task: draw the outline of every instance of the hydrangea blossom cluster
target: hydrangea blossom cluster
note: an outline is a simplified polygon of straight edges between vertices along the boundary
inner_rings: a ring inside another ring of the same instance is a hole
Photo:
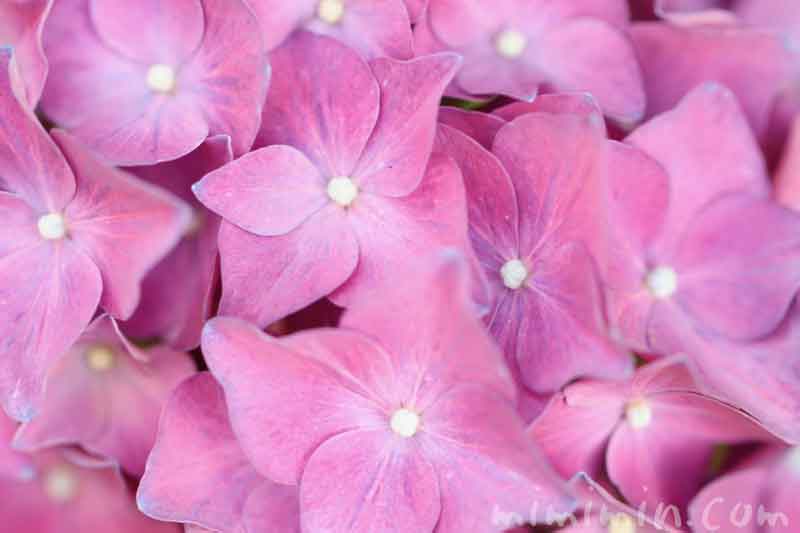
[[[800,18],[795,0],[10,0],[0,2],[0,197],[0,530],[33,532],[215,533],[656,533],[800,532]]]

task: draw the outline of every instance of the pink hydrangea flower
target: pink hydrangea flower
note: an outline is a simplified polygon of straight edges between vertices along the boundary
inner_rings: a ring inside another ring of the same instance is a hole
[[[202,326],[212,314],[218,275],[217,261],[218,251],[217,241],[220,219],[199,203],[191,191],[191,186],[207,174],[231,161],[233,156],[229,138],[219,136],[210,138],[193,152],[177,160],[146,167],[137,167],[130,170],[144,180],[171,192],[193,207],[193,221],[177,246],[147,274],[142,284],[142,298],[133,316],[121,326],[132,337],[142,339],[159,338],[178,349],[193,349],[199,345]]]
[[[530,432],[562,475],[568,477],[583,471],[596,478],[605,470],[627,501],[637,508],[644,502],[651,511],[659,505],[675,505],[683,509],[705,480],[714,448],[720,442],[730,443],[772,440],[772,436],[753,420],[727,405],[700,393],[687,367],[675,359],[665,359],[641,368],[629,384],[595,381],[579,382],[568,386],[555,396],[544,412],[530,427]]]
[[[47,75],[48,65],[44,52],[42,42],[42,29],[52,6],[53,0],[1,0],[0,5],[0,44],[14,48],[14,58],[22,83],[25,104],[32,109],[38,104]]]
[[[425,17],[415,27],[415,42],[418,53],[446,49],[454,50],[464,56],[465,62],[455,79],[450,92],[455,96],[501,94],[521,99],[533,99],[541,89],[550,88],[560,91],[586,90],[594,94],[606,114],[624,123],[636,122],[644,112],[645,102],[640,73],[631,44],[625,34],[628,24],[628,4],[620,0],[595,0],[590,2],[539,0],[430,0]],[[594,68],[602,63],[603,69]]]
[[[185,381],[173,393],[165,408],[159,427],[159,433],[137,493],[138,507],[148,515],[159,520],[179,522],[227,533],[300,533],[300,523],[296,487],[275,484],[258,474],[242,450],[231,428],[222,389],[208,373],[201,373]]]
[[[445,125],[441,125],[437,146],[455,159],[461,167],[467,192],[471,241],[489,286],[487,325],[526,387],[539,394],[550,393],[579,376],[626,378],[632,371],[632,358],[616,347],[608,338],[597,261],[594,251],[601,247],[606,228],[602,221],[607,208],[606,145],[602,116],[596,108],[585,115],[537,112],[523,115],[497,130],[490,153],[460,132]],[[527,139],[539,139],[535,144],[527,143]]]
[[[542,517],[546,510],[570,511],[572,501],[526,436],[513,407],[514,388],[503,362],[473,310],[465,264],[450,254],[435,271],[410,277],[386,291],[380,299],[366,301],[343,317],[342,329],[319,329],[275,339],[239,319],[217,317],[207,324],[201,344],[212,372],[223,386],[234,432],[258,472],[280,483],[299,484],[301,520],[304,531],[351,532],[492,532],[503,528],[491,519],[495,507]]]
[[[0,412],[0,479],[25,479],[29,478],[34,469],[33,463],[28,455],[12,448],[12,440],[19,426],[17,422]]]
[[[735,469],[706,486],[691,503],[689,511],[694,531],[698,533],[710,533],[714,532],[761,533],[772,531],[792,531],[800,521],[800,508],[797,504],[797,496],[800,491],[800,447],[775,446],[764,449]]]
[[[369,65],[354,52],[331,38],[300,32],[271,56],[276,72],[259,140],[265,146],[204,177],[193,189],[201,203],[224,218],[219,239],[223,290],[219,314],[238,316],[264,326],[327,295],[343,307],[402,277],[402,272],[417,261],[417,257],[441,246],[466,246],[466,212],[463,187],[457,167],[448,158],[431,156],[438,102],[459,61],[453,54],[432,55],[406,62],[378,58]]]
[[[106,531],[111,527],[118,533],[181,533],[175,525],[153,521],[136,510],[134,499],[124,478],[114,468],[81,466],[69,460],[67,454],[57,449],[33,455],[32,459],[35,469],[27,479],[5,479],[0,476],[0,491],[4,496],[0,501],[0,523],[5,531],[47,533]]]
[[[637,129],[624,143],[612,146],[614,204],[612,226],[617,229],[615,264],[607,273],[608,295],[611,317],[619,335],[636,349],[647,353],[670,354],[683,350],[686,335],[715,336],[737,341],[751,341],[772,333],[784,319],[800,283],[800,236],[797,215],[773,202],[763,159],[732,93],[718,84],[704,84],[688,94],[674,110],[664,113]]]
[[[633,24],[631,32],[643,74],[647,100],[647,118],[671,109],[693,88],[706,81],[721,83],[734,92],[756,136],[764,143],[776,143],[775,135],[782,136],[781,130],[772,133],[775,109],[785,97],[786,88],[800,80],[800,54],[789,45],[789,41],[778,34],[731,24],[714,25],[693,23],[684,25],[666,24],[659,21]]]
[[[114,317],[129,317],[137,305],[140,281],[148,269],[169,251],[189,224],[189,213],[185,206],[175,198],[126,174],[100,164],[74,139],[61,131],[54,131],[55,144],[30,112],[13,95],[21,88],[8,76],[10,52],[0,51],[0,166],[0,277],[0,386],[0,394],[4,408],[17,419],[30,419],[40,404],[45,376],[52,365],[75,341],[92,318],[99,304]]]
[[[13,445],[19,449],[33,451],[60,445],[78,445],[85,450],[118,464],[128,473],[138,477],[143,473],[146,459],[155,439],[158,418],[168,395],[177,384],[195,371],[194,363],[188,355],[158,346],[142,351],[132,346],[121,334],[115,321],[105,314],[94,321],[67,354],[56,363],[48,374],[45,399],[40,413],[33,420],[23,423],[16,435]]]
[[[145,165],[178,158],[192,151],[210,135],[225,134],[231,136],[235,154],[242,154],[250,148],[257,132],[269,77],[266,49],[259,35],[258,21],[242,0],[139,0],[133,3],[123,0],[61,0],[54,5],[44,37],[51,73],[43,95],[42,106],[47,115],[109,161],[121,165]]]
[[[355,49],[365,58],[391,57],[397,59],[409,59],[413,57],[413,40],[409,15],[403,0],[247,0],[260,20],[268,50],[278,47],[295,31],[308,31],[332,37]]]

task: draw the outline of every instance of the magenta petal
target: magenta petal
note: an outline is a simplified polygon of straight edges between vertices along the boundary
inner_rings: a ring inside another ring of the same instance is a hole
[[[314,451],[303,474],[300,494],[303,531],[325,531],[331,533],[380,533],[432,532],[439,519],[440,507],[439,483],[433,466],[420,452],[416,442],[402,442],[394,435],[381,429],[372,431],[352,431],[332,437]]]
[[[404,196],[416,189],[422,179],[434,141],[438,108],[444,89],[452,79],[461,62],[460,56],[450,53],[441,53],[403,62],[386,58],[376,59],[370,65],[381,89],[380,97],[381,105],[377,123],[355,171],[353,177],[364,190],[375,194],[396,197]]]
[[[76,173],[78,188],[75,198],[69,205],[65,213],[71,238],[98,264],[104,281],[102,305],[113,316],[124,319],[133,313],[139,298],[139,285],[146,272],[172,249],[191,223],[191,213],[187,206],[168,193],[120,171],[101,165],[78,141],[61,131],[52,133]]]
[[[459,108],[449,107],[440,107],[438,119],[440,123],[462,132],[488,150],[491,149],[496,133],[507,121],[497,115],[476,111],[471,111]],[[441,131],[438,131],[437,139],[435,145],[437,149],[446,152],[447,145],[441,144],[448,141],[442,137]]]
[[[94,26],[100,38],[106,45],[130,59],[149,64],[162,64],[173,65],[182,63],[199,45],[204,32],[204,18],[203,7],[200,0],[171,0],[166,3],[156,0],[138,0],[134,3],[124,2],[117,0],[89,0],[89,8]],[[138,25],[132,25],[130,21],[139,21]]]
[[[194,365],[188,355],[161,348],[149,350],[152,360],[146,363],[137,360],[127,349],[125,340],[120,336],[112,320],[105,314],[94,321],[67,354],[56,363],[48,374],[46,392],[42,410],[34,419],[23,424],[15,439],[15,445],[21,449],[36,450],[54,446],[77,444],[91,453],[107,458],[132,475],[139,476],[144,471],[145,459],[153,444],[159,414],[168,394],[176,384],[195,371]],[[100,362],[110,366],[97,369],[91,367],[91,351],[99,348],[111,351],[111,360]]]
[[[67,241],[45,242],[35,232],[36,220],[21,200],[6,193],[0,193],[0,217],[3,221],[3,228],[0,233],[0,336],[5,340],[0,346],[0,394],[5,409],[13,417],[22,420],[30,419],[40,407],[45,377],[50,368],[78,337],[89,322],[97,307],[102,289],[100,273],[90,258]]]
[[[24,89],[20,86],[11,63],[11,51],[3,48],[0,52],[0,113],[4,118],[0,125],[0,188],[18,194],[31,206],[46,212],[57,212],[66,205],[75,193],[75,179],[56,146],[39,123],[33,113],[18,99]],[[24,158],[21,154],[30,154]]]
[[[599,112],[599,107],[596,100],[590,93],[584,92],[565,92],[567,93],[547,94],[540,95],[532,102],[526,102],[522,101],[509,103],[491,112],[506,121],[511,121],[516,118],[527,113],[536,112],[542,112],[556,114],[567,114],[588,116]]]
[[[774,330],[783,319],[800,285],[800,216],[765,199],[754,198],[745,194],[727,196],[711,203],[693,219],[675,258],[675,268],[683,274],[675,299],[695,320],[700,329],[711,330],[736,340],[746,340],[762,337]]]
[[[148,460],[147,468],[138,489],[137,500],[140,510],[158,520],[198,524],[213,530],[232,531],[234,526],[241,524],[246,504],[251,494],[262,484],[274,487],[257,473],[242,451],[230,426],[227,409],[222,389],[210,374],[202,373],[185,381],[173,393],[166,405],[160,421],[157,440]]]
[[[48,66],[42,44],[42,33],[43,27],[52,6],[53,0],[29,0],[24,2],[3,2],[0,6],[0,40],[14,47],[14,60],[19,70],[24,88],[23,95],[28,107],[32,109],[38,104],[47,74]]]
[[[350,277],[359,261],[359,244],[339,205],[331,205],[285,235],[273,237],[261,237],[247,232],[227,222],[222,223],[219,241],[221,258],[222,294],[219,313],[244,318],[263,326],[301,309],[334,291]]]
[[[385,423],[375,412],[381,406],[362,394],[367,394],[363,386],[340,374],[325,363],[315,358],[314,353],[319,351],[333,359],[338,350],[340,357],[352,357],[362,361],[376,356],[377,348],[363,337],[342,331],[301,335],[288,343],[269,337],[251,325],[236,319],[217,317],[208,323],[203,333],[202,348],[212,372],[224,388],[232,426],[245,452],[260,473],[280,483],[297,485],[308,457],[318,445],[332,436],[366,424]],[[302,346],[305,337],[310,344]]]
[[[580,18],[575,20],[561,23],[558,28],[545,32],[537,46],[541,46],[544,54],[558,54],[558,60],[550,60],[543,69],[548,72],[550,83],[561,91],[572,91],[585,90],[593,94],[607,115],[624,124],[633,124],[645,114],[645,94],[642,83],[642,77],[633,48],[626,35],[603,21]],[[595,68],[602,63],[602,71]],[[593,46],[585,46],[590,41]]]
[[[327,180],[339,176],[351,176],[378,119],[380,100],[379,86],[365,61],[345,45],[335,40],[305,32],[298,32],[270,56],[275,73],[264,109],[257,145],[285,144],[296,148],[312,161]],[[295,67],[300,64],[304,65],[303,70]]]
[[[301,152],[291,146],[275,145],[254,151],[209,174],[191,188],[197,197],[204,205],[230,222],[249,232],[264,236],[274,236],[283,235],[293,230],[331,201],[325,190],[326,182],[317,169]]]
[[[755,515],[760,504],[764,505],[761,499],[763,486],[768,474],[768,470],[756,467],[749,467],[724,476],[714,481],[703,488],[692,501],[689,507],[689,515],[693,525],[693,531],[700,533],[707,533],[732,531],[732,527],[736,527],[736,532],[743,533],[761,533]],[[751,519],[742,527],[737,527],[730,521],[732,516],[738,520],[742,520],[746,511],[745,506],[749,506],[752,512]],[[771,511],[780,511],[780,509],[771,509]]]
[[[359,196],[349,217],[359,243],[360,255],[358,265],[349,280],[332,294],[331,298],[334,303],[347,307],[377,294],[382,288],[398,279],[411,274],[417,267],[419,257],[423,257],[433,250],[449,247],[467,250],[466,213],[463,187],[457,167],[452,160],[436,154],[431,159],[422,182],[417,189],[407,196],[395,198],[364,194]]]

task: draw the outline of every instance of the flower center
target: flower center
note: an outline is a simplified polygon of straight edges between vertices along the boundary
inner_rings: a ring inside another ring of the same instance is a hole
[[[67,232],[66,221],[62,214],[56,213],[50,213],[40,217],[37,223],[37,227],[40,234],[43,238],[50,240],[56,240],[64,238]]]
[[[664,299],[673,295],[677,289],[678,285],[678,278],[677,274],[673,268],[666,266],[658,266],[646,274],[645,281],[645,285],[654,298]]]
[[[339,177],[335,177],[330,180],[327,187],[327,192],[330,198],[339,205],[343,207],[349,207],[358,195],[359,191],[357,186],[349,177],[341,176]]]
[[[393,413],[390,422],[391,429],[398,435],[408,438],[414,436],[418,431],[420,423],[420,418],[418,414],[406,408],[400,408]]]
[[[148,70],[146,77],[147,85],[152,91],[162,93],[169,93],[174,91],[177,82],[174,68],[168,65],[162,64],[153,64]]]
[[[114,366],[115,358],[114,352],[110,347],[103,345],[96,345],[87,349],[85,355],[86,361],[90,369],[97,372],[102,372],[110,370]]]
[[[527,46],[527,39],[525,35],[519,31],[514,29],[507,29],[498,34],[495,44],[496,48],[498,54],[508,59],[515,59],[521,56],[524,52]]]
[[[523,286],[529,275],[529,271],[523,262],[519,259],[512,259],[508,261],[501,267],[500,272],[504,285],[510,289],[518,289]]]
[[[47,496],[53,501],[57,503],[64,503],[73,499],[76,495],[78,484],[76,477],[72,469],[65,466],[57,466],[47,472],[44,479],[44,490]]]
[[[625,414],[628,423],[635,429],[643,429],[649,426],[652,420],[652,410],[648,403],[643,399],[637,399],[628,403]]]
[[[608,533],[636,533],[636,525],[633,519],[630,515],[623,513],[619,513],[612,516],[609,521],[607,529]]]
[[[318,5],[317,12],[318,18],[329,24],[337,24],[343,17],[345,8],[343,0],[321,0]]]

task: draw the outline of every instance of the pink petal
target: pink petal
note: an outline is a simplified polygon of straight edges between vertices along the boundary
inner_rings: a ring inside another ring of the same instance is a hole
[[[231,428],[222,389],[209,373],[201,373],[183,382],[173,393],[166,405],[160,421],[157,440],[148,460],[147,468],[137,491],[137,503],[143,512],[159,520],[199,524],[213,530],[228,531],[241,524],[248,499],[260,485],[276,486],[260,477],[242,451]],[[262,500],[262,505],[270,503]]]
[[[253,37],[258,33],[260,24],[243,0],[202,0],[205,16],[205,31],[201,45],[186,68],[185,77],[188,88],[200,99],[198,103],[208,124],[209,135],[230,135],[235,155],[239,156],[250,150],[258,133],[265,100],[270,81],[270,67],[266,48],[261,40]]]
[[[500,128],[505,124],[504,120],[492,114],[476,111],[471,111],[463,109],[451,107],[440,107],[438,118],[439,123],[460,131],[477,142],[486,149],[491,149],[495,135]],[[438,137],[436,143],[442,151],[446,151],[446,145],[440,144],[447,141]],[[437,132],[441,136],[441,130]]]
[[[440,53],[404,62],[385,58],[375,59],[370,65],[381,89],[380,97],[381,107],[375,128],[353,174],[354,178],[365,191],[384,196],[401,197],[409,194],[416,189],[423,177],[434,140],[438,106],[445,88],[452,79],[461,62],[458,55],[447,53]]]
[[[168,193],[117,170],[102,165],[76,140],[62,131],[54,131],[54,136],[76,174],[78,188],[75,198],[64,213],[69,225],[70,237],[97,263],[103,277],[103,294],[101,305],[113,316],[124,319],[130,316],[138,304],[140,283],[145,274],[175,246],[190,224],[191,214],[187,206]]]
[[[659,246],[669,250],[688,225],[690,220],[703,205],[724,193],[736,191],[762,195],[768,192],[768,184],[763,159],[732,92],[715,83],[708,83],[694,89],[673,109],[655,118],[636,130],[625,141],[641,149],[663,166],[670,179],[670,210],[663,230],[668,241]],[[725,132],[725,135],[708,135],[709,131]],[[683,139],[677,144],[674,139]]]
[[[726,475],[709,484],[700,491],[691,503],[689,510],[689,515],[693,525],[693,531],[700,533],[708,533],[716,531],[723,531],[727,528],[736,527],[737,532],[746,533],[759,533],[755,513],[761,501],[761,491],[768,471],[761,468],[751,467]],[[732,522],[731,517],[737,520],[745,520],[746,506],[750,506],[751,512],[750,519],[741,527],[737,527]],[[780,509],[771,509],[772,512]]]
[[[46,394],[41,412],[32,420],[22,425],[15,439],[15,446],[28,451],[61,445],[77,444],[91,453],[108,458],[134,476],[140,476],[144,469],[145,461],[154,441],[159,414],[169,392],[182,380],[196,370],[192,361],[186,354],[164,349],[151,350],[152,355],[159,354],[148,363],[139,362],[127,350],[112,321],[106,314],[94,321],[67,354],[58,361],[48,373]],[[95,370],[87,362],[89,351],[99,346],[113,351],[112,368]]]
[[[450,247],[467,250],[466,211],[463,186],[457,167],[450,159],[435,155],[431,158],[422,183],[410,195],[399,198],[385,197],[365,193],[358,197],[349,218],[359,244],[360,255],[358,265],[349,280],[331,296],[332,301],[346,308],[375,295],[381,289],[399,278],[403,278],[416,268],[418,258],[430,254],[432,250]]]
[[[599,111],[599,107],[595,99],[590,93],[582,92],[547,94],[540,95],[532,102],[513,102],[496,109],[491,113],[509,122],[524,114],[534,112],[545,112],[555,114],[591,115]]]
[[[54,0],[30,0],[25,2],[4,2],[0,7],[0,40],[14,46],[14,59],[19,69],[24,87],[24,98],[29,108],[33,109],[38,104],[47,74],[48,64],[43,49],[41,36],[44,25]]]
[[[600,20],[582,19],[561,23],[558,27],[545,33],[536,45],[541,48],[543,54],[558,54],[558,61],[548,61],[543,69],[547,71],[550,84],[561,91],[574,91],[585,90],[593,94],[606,114],[624,124],[636,123],[645,113],[645,94],[642,83],[642,75],[632,46],[626,35],[619,30]],[[595,67],[600,64],[604,65],[601,71]],[[586,46],[586,42],[591,42],[592,46]]]
[[[191,189],[204,205],[230,222],[247,231],[262,236],[280,236],[292,231],[331,201],[326,191],[326,181],[314,165],[299,151],[291,146],[275,145],[254,151],[207,175]]]
[[[349,332],[320,330],[316,333],[299,334],[288,341],[272,339],[244,321],[228,318],[214,318],[204,329],[202,347],[209,366],[224,388],[232,425],[245,453],[260,473],[280,483],[297,484],[309,456],[318,445],[335,435],[367,425],[383,425],[387,422],[380,414],[381,405],[361,382],[338,370],[341,359],[350,358],[354,363],[347,368],[364,368],[367,361],[374,365],[386,364],[380,360],[381,350],[365,338]]]
[[[156,64],[177,65],[187,59],[196,49],[200,43],[204,32],[204,14],[201,0],[175,0],[165,3],[155,0],[140,0],[134,3],[121,2],[117,0],[89,0],[89,9],[94,27],[99,37],[105,45],[130,59],[151,65]],[[138,21],[140,24],[132,25],[130,21]]]
[[[12,440],[19,425],[4,413],[0,413],[0,479],[23,479],[35,471],[35,469],[30,457],[26,454],[17,451],[12,448]]]
[[[354,233],[345,219],[346,215],[338,205],[330,205],[297,228],[285,235],[274,237],[261,237],[247,232],[224,221],[220,231],[221,274],[223,287],[220,314],[242,317],[263,326],[301,309],[334,291],[350,277],[359,262],[359,246]]]
[[[698,329],[714,331],[735,340],[757,339],[773,331],[783,319],[800,285],[800,235],[797,230],[800,220],[798,215],[767,200],[754,198],[744,193],[719,199],[697,214],[678,249],[675,264],[682,281],[674,299],[695,319]]]
[[[714,81],[729,87],[738,99],[749,124],[759,139],[764,135],[773,100],[777,94],[796,74],[796,56],[777,34],[738,27],[734,25],[690,25],[685,27],[661,23],[640,23],[633,25],[631,32],[643,74],[647,99],[647,117],[669,110],[679,102],[684,95],[703,82]],[[721,161],[725,160],[720,152],[715,152]]]
[[[11,49],[2,49],[0,53],[0,114],[5,118],[0,124],[0,188],[18,194],[31,206],[43,212],[58,212],[66,205],[75,193],[75,178],[57,148],[33,114],[19,98],[24,91],[20,81],[14,74],[15,70],[11,62],[12,58]]]
[[[367,60],[381,57],[389,57],[397,59],[409,59],[413,58],[411,23],[408,13],[402,0],[348,0],[341,19],[334,25],[313,16],[305,25],[307,29],[336,38],[359,52]]]
[[[800,210],[800,119],[795,119],[784,149],[784,155],[776,172],[775,179],[775,192],[777,200],[782,204],[792,208],[796,210]]]
[[[297,149],[310,159],[323,175],[325,182],[334,177],[345,176],[351,177],[378,119],[380,100],[379,87],[367,64],[352,50],[335,40],[305,32],[299,32],[269,56],[275,73],[263,113],[262,124],[256,145],[286,144]],[[295,67],[299,64],[305,65],[301,70]]]
[[[435,463],[439,476],[442,495],[442,512],[436,532],[456,531],[497,532],[497,524],[492,522],[495,509],[524,514],[532,523],[544,521],[546,510],[569,513],[574,507],[574,503],[564,484],[549,466],[539,451],[524,433],[522,422],[506,399],[489,389],[479,386],[468,385],[454,387],[422,414],[426,440],[425,445],[426,455]]]
[[[285,2],[281,0],[245,0],[251,8],[258,19],[262,29],[262,35],[267,49],[271,50],[281,45],[297,27],[299,22],[314,15],[316,0],[300,0],[289,2]]]
[[[332,533],[370,533],[374,532],[399,533],[414,531],[433,531],[440,514],[440,496],[436,470],[422,454],[415,442],[388,433],[384,430],[353,431],[331,437],[314,451],[303,474],[300,492],[303,529],[309,531],[324,531]]]
[[[508,371],[500,354],[482,325],[471,301],[467,263],[462,257],[449,250],[426,258],[425,267],[421,266],[415,275],[405,278],[402,285],[391,285],[385,288],[381,298],[371,298],[347,310],[339,326],[362,331],[380,340],[381,344],[394,359],[397,379],[409,381],[412,388],[416,385],[417,397],[421,404],[436,397],[454,383],[467,382],[484,385],[511,399],[515,398],[515,391]],[[397,317],[414,316],[414,320],[385,320],[387,316]],[[416,383],[417,376],[430,376],[421,383]],[[448,354],[459,354],[455,358]]]
[[[625,400],[625,388],[607,383],[586,381],[574,384],[555,394],[541,415],[533,421],[527,432],[542,449],[550,462],[564,479],[569,478],[580,472],[584,472],[593,477],[600,475],[604,469],[606,447],[609,439],[622,416]]]
[[[275,531],[283,533],[301,533],[300,513],[297,487],[281,485],[265,480],[259,487],[252,491],[245,505],[242,523],[246,532],[251,533],[269,533]]]
[[[149,272],[142,283],[142,297],[134,315],[122,325],[128,335],[141,339],[159,337],[177,349],[192,349],[199,345],[202,326],[210,316],[216,303],[215,296],[218,274],[218,256],[217,238],[219,231],[219,218],[203,207],[195,198],[190,188],[199,178],[232,160],[233,155],[229,137],[224,136],[211,137],[191,154],[175,161],[147,167],[129,169],[142,179],[168,190],[194,207],[192,227],[172,252]]]
[[[68,241],[46,242],[36,232],[36,217],[20,199],[7,193],[0,193],[0,217],[3,221],[0,240],[0,337],[6,340],[0,345],[0,395],[4,407],[11,416],[20,420],[30,419],[41,407],[45,377],[50,368],[79,336],[92,317],[98,305],[102,288],[100,273],[90,258]]]

